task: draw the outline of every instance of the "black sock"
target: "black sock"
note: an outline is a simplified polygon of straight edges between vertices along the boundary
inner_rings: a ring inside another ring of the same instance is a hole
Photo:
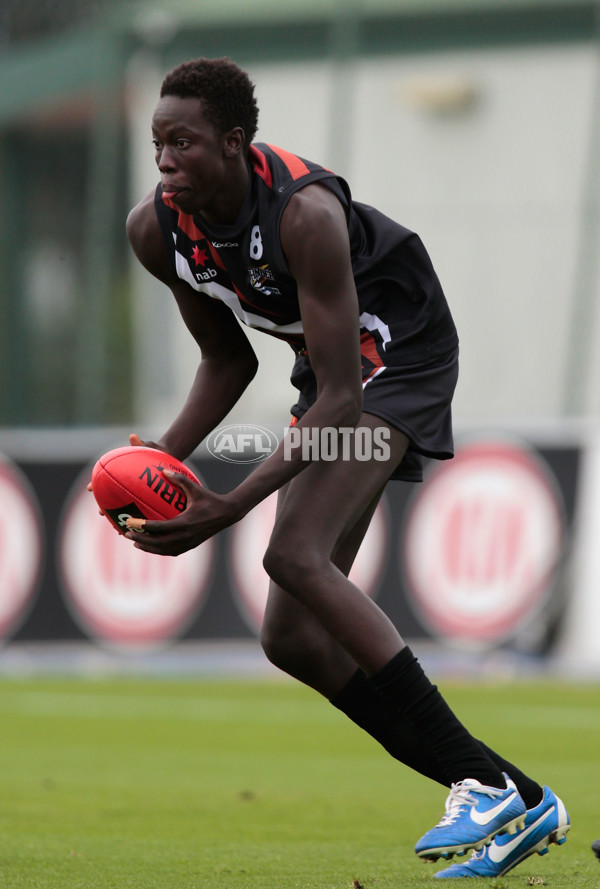
[[[509,776],[515,784],[528,810],[535,807],[542,801],[544,793],[543,788],[536,782],[525,774],[513,764],[502,757],[490,748],[484,742],[478,741],[481,747],[498,767],[503,772],[509,775]]]
[[[486,785],[502,788],[507,786],[501,770],[456,717],[437,689],[429,680],[409,648],[405,647],[381,670],[370,678],[375,687],[395,706],[402,717],[410,719],[416,730],[428,743],[449,781],[455,783],[467,778],[474,778]]]
[[[383,746],[392,757],[412,769],[448,788],[451,783],[428,742],[420,736],[411,720],[401,715],[377,689],[363,671],[359,669],[351,678],[345,687],[331,700],[332,704]],[[480,745],[494,763],[514,781],[527,807],[532,808],[540,803],[543,795],[542,787],[479,740]]]
[[[376,688],[363,671],[359,669],[351,678],[347,685],[331,700],[332,704],[382,745],[391,756],[412,769],[449,788],[450,782],[429,745],[418,734],[413,723],[407,718],[402,716]]]

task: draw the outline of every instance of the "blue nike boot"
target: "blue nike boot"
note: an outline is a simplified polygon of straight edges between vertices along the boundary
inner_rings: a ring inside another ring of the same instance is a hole
[[[466,779],[452,786],[446,801],[446,811],[440,822],[419,840],[415,848],[416,854],[424,860],[436,860],[441,857],[450,858],[455,854],[462,854],[471,849],[480,849],[499,833],[514,834],[524,822],[526,807],[514,784],[505,773],[506,789],[482,785],[477,779]]]
[[[566,841],[566,835],[570,827],[570,819],[563,803],[549,788],[545,787],[542,803],[526,812],[524,826],[513,835],[505,834],[496,836],[491,844],[485,846],[478,851],[474,851],[469,861],[453,864],[445,870],[435,874],[436,878],[445,879],[475,877],[494,877],[504,875],[522,861],[535,853],[542,855],[546,854],[550,843],[561,845]]]

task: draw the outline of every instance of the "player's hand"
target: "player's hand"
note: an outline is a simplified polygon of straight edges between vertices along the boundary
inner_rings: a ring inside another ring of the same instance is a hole
[[[215,493],[189,479],[184,475],[164,469],[164,476],[184,491],[187,499],[187,506],[182,514],[172,519],[155,521],[133,518],[127,520],[128,531],[125,536],[134,541],[137,548],[147,552],[163,555],[176,556],[196,547],[226,527],[234,523],[237,519],[226,496]]]
[[[139,446],[152,448],[160,450],[166,453],[168,453],[167,449],[160,444],[152,441],[145,441],[141,439],[139,435],[134,433],[129,435],[129,444],[133,447]]]
[[[166,449],[159,444],[152,442],[142,440],[139,435],[134,433],[129,435],[129,444],[134,447],[139,446],[149,447],[161,450],[166,453]],[[87,489],[90,493],[93,491],[91,481],[87,485]],[[101,509],[99,509],[99,514],[103,516],[106,513]]]

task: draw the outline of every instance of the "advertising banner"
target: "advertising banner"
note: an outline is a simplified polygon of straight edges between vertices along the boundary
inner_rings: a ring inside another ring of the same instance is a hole
[[[463,648],[515,647],[538,655],[551,651],[573,592],[564,582],[573,544],[581,449],[572,446],[536,447],[530,442],[488,436],[471,438],[458,446],[455,460],[429,463],[423,485],[390,481],[349,576],[366,594],[375,598],[407,639],[434,639]],[[86,489],[94,461],[28,459],[0,461],[0,637],[5,641],[89,639],[112,648],[148,650],[182,639],[244,639],[258,636],[268,593],[268,578],[261,564],[274,520],[276,495],[267,498],[241,522],[177,559],[153,556],[138,551],[100,516],[92,495]],[[246,462],[220,460],[210,454],[188,462],[206,487],[225,492],[239,483],[254,466]]]

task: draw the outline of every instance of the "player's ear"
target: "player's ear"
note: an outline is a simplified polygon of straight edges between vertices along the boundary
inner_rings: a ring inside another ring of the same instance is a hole
[[[244,147],[245,135],[244,130],[240,127],[235,127],[224,135],[224,152],[226,157],[233,157],[242,152]]]

